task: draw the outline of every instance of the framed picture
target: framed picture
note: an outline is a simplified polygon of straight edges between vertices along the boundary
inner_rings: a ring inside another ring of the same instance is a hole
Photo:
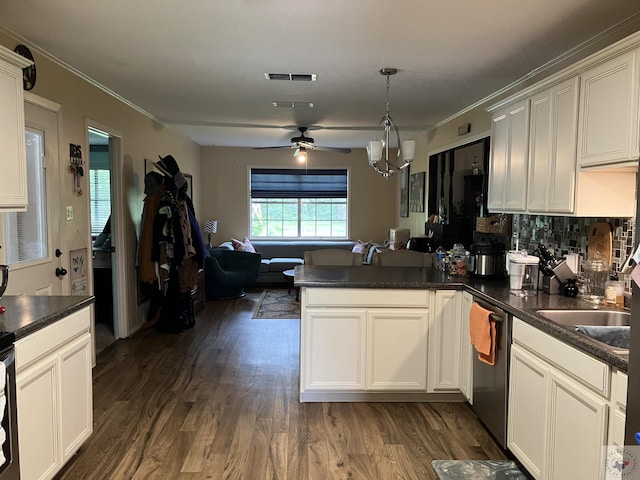
[[[410,174],[409,196],[410,212],[424,212],[425,177],[425,172],[418,172],[420,173]]]
[[[409,171],[410,167],[408,166],[401,170],[400,177],[400,181],[401,185],[400,190],[400,217],[409,217],[409,178],[410,174]]]

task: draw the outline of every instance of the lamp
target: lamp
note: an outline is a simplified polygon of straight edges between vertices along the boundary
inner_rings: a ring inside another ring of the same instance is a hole
[[[383,130],[382,139],[378,141],[370,141],[366,147],[369,163],[374,169],[377,172],[387,179],[396,172],[407,167],[414,158],[415,152],[415,141],[411,140],[401,142],[399,132],[391,117],[389,110],[389,91],[390,85],[389,76],[397,74],[397,69],[393,68],[382,68],[379,73],[386,76],[386,112],[378,124],[383,126]],[[390,146],[390,136],[395,136],[396,143],[398,146],[395,161],[390,156],[389,148]]]
[[[211,234],[213,234],[217,233],[218,220],[205,220],[204,222],[204,226],[203,231],[208,234],[208,244],[209,248],[212,248],[211,238]]]

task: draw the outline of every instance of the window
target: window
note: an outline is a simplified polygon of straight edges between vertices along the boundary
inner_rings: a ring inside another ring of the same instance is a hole
[[[347,169],[306,170],[298,169],[271,169],[253,168],[251,172],[251,238],[347,238],[348,186]]]
[[[110,171],[103,169],[98,170],[90,169],[90,191],[91,197],[90,201],[91,215],[91,235],[94,237],[98,236],[103,230],[109,217],[111,212],[110,193]]]
[[[13,212],[5,214],[5,238],[7,261],[10,265],[26,262],[41,260],[48,257],[46,194],[46,184],[44,156],[44,132],[27,127],[25,136],[26,140],[28,208],[25,212]]]

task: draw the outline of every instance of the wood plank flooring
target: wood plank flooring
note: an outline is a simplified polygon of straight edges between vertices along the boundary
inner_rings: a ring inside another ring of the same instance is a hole
[[[174,480],[229,479],[354,480],[437,479],[431,465],[433,459],[504,459],[505,455],[481,426],[467,405],[455,403],[298,403],[299,358],[299,320],[251,319],[261,293],[252,292],[242,299],[208,302],[193,328],[178,335],[162,334],[146,328],[127,339],[118,341],[99,354],[94,372],[94,434],[56,478],[60,480],[95,479],[151,479]]]

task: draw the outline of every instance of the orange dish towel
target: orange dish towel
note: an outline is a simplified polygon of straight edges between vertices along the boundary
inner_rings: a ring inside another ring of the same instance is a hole
[[[470,334],[471,344],[475,347],[478,352],[478,359],[481,361],[490,365],[494,365],[496,357],[495,347],[496,343],[496,327],[495,322],[491,317],[492,312],[483,308],[478,304],[474,302],[471,307],[470,314]]]

